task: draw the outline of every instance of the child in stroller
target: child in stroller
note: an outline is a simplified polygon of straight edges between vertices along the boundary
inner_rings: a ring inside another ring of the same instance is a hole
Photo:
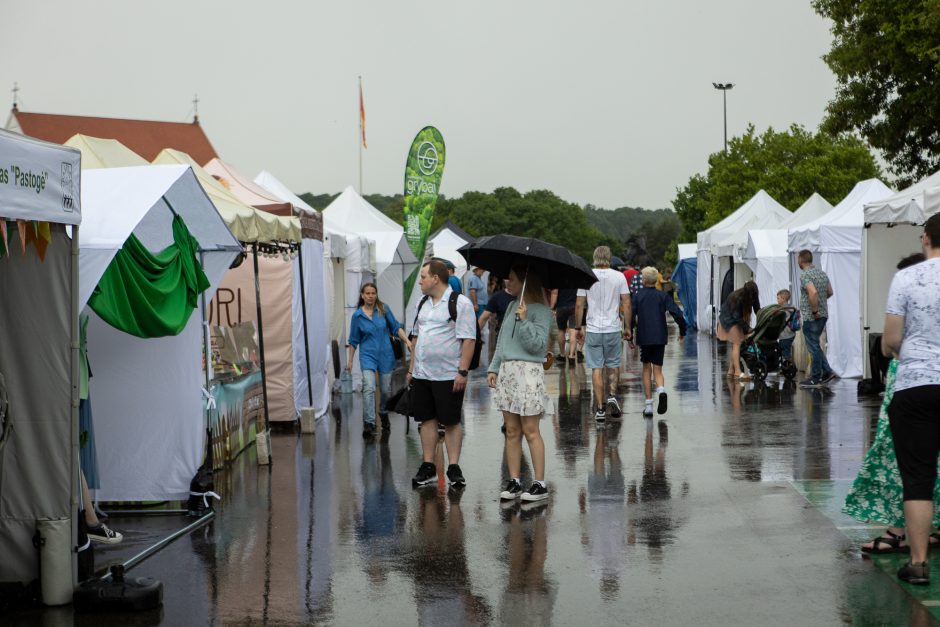
[[[778,342],[781,332],[789,326],[797,311],[794,307],[774,304],[760,309],[757,314],[757,321],[753,332],[746,337],[741,349],[742,359],[756,381],[763,381],[769,372],[778,372],[791,381],[795,377],[797,370],[791,359],[784,357]]]

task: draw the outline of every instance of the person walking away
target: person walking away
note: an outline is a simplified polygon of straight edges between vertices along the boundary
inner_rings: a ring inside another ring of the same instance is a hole
[[[820,347],[820,338],[825,329],[828,317],[828,300],[833,294],[831,283],[825,272],[813,265],[813,256],[811,251],[804,249],[798,253],[798,263],[801,270],[800,283],[800,310],[803,321],[803,335],[811,360],[811,376],[799,384],[804,388],[820,388],[836,377],[830,366],[825,354]]]
[[[575,320],[580,322],[585,305],[587,305],[587,334],[580,325],[576,328],[579,340],[585,337],[585,364],[591,369],[595,403],[595,421],[605,422],[608,408],[612,417],[620,417],[621,409],[615,393],[623,347],[622,325],[631,318],[630,292],[623,274],[610,268],[611,251],[608,246],[598,246],[593,253],[594,272],[598,280],[589,290],[579,289],[577,293]],[[632,339],[631,331],[625,330],[628,339]]]
[[[645,400],[643,415],[651,418],[653,414],[653,380],[656,384],[655,393],[658,398],[657,413],[664,414],[667,410],[667,396],[664,383],[663,367],[665,347],[668,341],[668,333],[665,317],[667,312],[672,316],[679,328],[679,341],[683,342],[687,331],[686,324],[681,311],[670,294],[656,289],[656,285],[659,274],[655,267],[646,267],[641,272],[643,286],[632,298],[632,312],[631,329],[636,329],[635,340],[640,348],[640,360],[642,364],[642,378]]]
[[[513,298],[505,289],[505,283],[503,279],[491,276],[489,297],[483,313],[477,321],[482,331],[488,323],[492,323],[489,338],[489,355],[491,359],[494,352],[502,322],[507,309]]]
[[[801,316],[797,309],[789,319],[787,324],[778,336],[778,345],[780,349],[782,359],[792,361],[792,348],[795,338],[795,332],[801,329]],[[785,307],[789,305],[791,294],[789,290],[782,289],[777,292],[776,296],[778,305]]]
[[[558,332],[557,340],[559,351],[558,358],[573,368],[576,364],[576,354],[577,346],[575,310],[577,302],[577,288],[561,288],[556,291],[554,307]]]
[[[721,306],[718,323],[716,327],[716,335],[719,340],[731,343],[732,349],[726,376],[743,381],[751,378],[741,371],[740,347],[745,337],[750,331],[750,319],[752,311],[755,315],[760,308],[758,287],[754,281],[748,281],[743,287],[732,292]]]
[[[631,294],[635,293],[634,284],[634,279],[640,275],[640,270],[631,264],[623,271],[624,276],[628,286],[630,288]],[[639,290],[639,284],[636,289]]]
[[[362,285],[357,310],[352,314],[347,350],[346,370],[351,372],[353,358],[358,346],[360,366],[362,373],[363,437],[368,438],[375,434],[376,404],[375,394],[377,379],[379,391],[379,412],[383,431],[388,432],[390,425],[386,403],[391,391],[391,378],[396,362],[391,341],[391,336],[397,336],[411,352],[411,345],[407,335],[389,307],[379,299],[376,284],[369,282]]]
[[[506,320],[487,374],[488,386],[495,389],[496,403],[504,418],[507,462],[510,477],[501,495],[502,500],[538,501],[549,497],[549,493],[545,478],[545,448],[540,432],[540,421],[546,413],[553,414],[552,404],[546,392],[543,367],[544,351],[551,327],[551,312],[546,305],[540,277],[532,270],[518,265],[510,273],[507,283],[508,290],[515,298],[509,309],[516,312]],[[524,491],[520,475],[523,433],[527,442],[533,466],[534,480],[529,489]]]
[[[449,465],[446,473],[452,487],[460,489],[467,485],[459,464],[463,432],[461,422],[461,413],[469,366],[473,355],[476,335],[476,319],[470,299],[459,294],[456,303],[456,320],[450,319],[449,300],[453,291],[448,282],[449,275],[445,264],[435,259],[421,267],[419,286],[425,296],[419,303],[414,326],[415,342],[407,377],[411,390],[412,410],[419,426],[423,461],[412,481],[413,487],[425,486],[436,481],[437,469],[433,461],[438,437],[438,425],[444,426],[444,439]]]
[[[926,261],[900,271],[893,278],[888,296],[882,345],[884,354],[899,358],[893,398],[887,411],[903,487],[904,511],[912,559],[896,573],[900,579],[916,585],[927,585],[929,581],[929,567],[926,561],[933,510],[933,499],[940,449],[940,354],[940,214],[935,214],[927,220],[921,239]]]
[[[861,546],[861,552],[868,554],[882,554],[908,552],[909,548],[906,542],[902,484],[888,417],[888,410],[893,398],[899,360],[895,358],[890,361],[887,371],[884,395],[879,414],[875,438],[868,451],[844,503],[842,512],[863,523],[879,523],[889,526],[882,534]],[[933,522],[935,529],[940,523],[940,480],[934,484],[933,497],[935,512]],[[925,260],[923,253],[916,253],[901,260],[896,267],[899,271]],[[929,547],[940,547],[940,531],[934,531],[929,537]]]
[[[478,267],[474,267],[471,275],[468,280],[468,295],[473,305],[477,318],[479,319],[484,310],[488,300],[488,295],[482,277],[484,273],[483,269]]]

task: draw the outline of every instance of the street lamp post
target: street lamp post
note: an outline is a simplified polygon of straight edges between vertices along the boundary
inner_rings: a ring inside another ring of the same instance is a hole
[[[713,83],[714,88],[722,91],[723,95],[724,125],[724,150],[727,154],[727,91],[733,88],[735,84],[729,83]]]

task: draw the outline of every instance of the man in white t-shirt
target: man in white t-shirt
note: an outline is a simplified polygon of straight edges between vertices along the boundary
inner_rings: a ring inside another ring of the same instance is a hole
[[[899,271],[892,281],[888,296],[882,345],[884,354],[897,356],[899,360],[893,398],[887,410],[903,487],[904,510],[911,560],[897,572],[899,578],[914,585],[929,585],[929,566],[926,562],[934,510],[933,498],[940,450],[940,324],[940,214],[934,214],[926,223],[920,240],[927,260]]]
[[[624,333],[629,340],[632,332],[624,329],[623,321],[631,319],[631,308],[630,291],[623,273],[610,268],[611,252],[608,246],[598,246],[593,253],[594,272],[599,280],[588,290],[578,289],[575,318],[578,340],[585,338],[584,349],[586,367],[591,368],[595,403],[595,419],[599,422],[605,422],[608,409],[612,417],[620,417],[621,409],[615,393],[619,377]],[[587,334],[581,326],[582,315],[587,305]],[[605,383],[610,387],[606,390]]]
[[[453,488],[463,488],[466,482],[458,463],[462,441],[461,411],[469,367],[473,356],[476,337],[476,319],[472,304],[466,296],[458,294],[452,316],[450,301],[453,291],[449,284],[448,268],[442,261],[432,260],[421,268],[419,286],[424,296],[419,303],[413,334],[417,336],[407,376],[410,387],[411,408],[417,421],[421,423],[419,430],[423,453],[423,462],[412,481],[413,488],[437,483],[437,468],[433,461],[438,439],[438,426],[442,424],[449,465],[446,474]]]

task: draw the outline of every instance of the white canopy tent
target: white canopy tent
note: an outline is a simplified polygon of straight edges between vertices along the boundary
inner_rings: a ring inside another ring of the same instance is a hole
[[[306,314],[308,334],[308,348],[310,360],[310,381],[312,385],[313,408],[317,417],[324,415],[329,409],[329,324],[330,304],[326,297],[324,246],[324,241],[304,237],[301,244],[301,254],[294,262],[294,294],[300,294],[300,264],[303,263],[304,293],[306,297]],[[294,363],[294,399],[297,412],[308,403],[310,397],[303,329],[304,315],[300,300],[295,297],[292,308]],[[253,180],[256,184],[281,201],[290,203],[298,212],[319,216],[317,211],[294,194],[269,172],[263,171]]]
[[[793,288],[790,273],[790,264],[788,250],[788,228],[800,226],[821,217],[834,207],[817,193],[813,193],[778,229],[758,229],[749,231],[747,244],[739,258],[750,267],[761,296],[761,302],[765,304],[772,303],[777,292],[783,288],[791,291],[791,300],[796,297],[798,303],[798,295]]]
[[[865,204],[891,196],[893,191],[876,178],[858,182],[846,197],[828,213],[806,224],[789,229],[788,249],[794,286],[798,285],[800,273],[797,263],[797,254],[805,248],[813,253],[815,264],[829,276],[834,294],[828,303],[829,313],[827,328],[827,359],[836,374],[844,378],[860,377],[863,373],[862,329],[860,308],[861,262],[862,239]]]
[[[404,316],[405,297],[403,292],[406,280],[419,265],[405,238],[403,226],[394,222],[366,201],[351,187],[347,187],[323,212],[325,226],[341,231],[359,234],[375,242],[375,272],[379,295],[383,302],[390,306],[394,315],[400,319]],[[353,291],[358,302],[358,286],[347,286],[347,299]]]
[[[867,347],[869,334],[883,332],[887,294],[899,259],[921,250],[919,238],[923,230],[923,225],[929,217],[940,210],[940,203],[930,201],[940,197],[940,170],[892,196],[864,205],[864,228],[862,244],[862,313],[863,347]],[[869,360],[864,359],[864,376],[871,376]]]
[[[78,243],[67,235],[67,225],[81,232],[80,155],[78,151],[0,130],[0,160],[7,175],[0,179],[0,220],[9,231],[12,250],[0,259],[0,290],[5,296],[0,312],[0,371],[3,391],[9,406],[0,403],[0,557],[0,583],[27,583],[40,576],[38,553],[32,542],[39,518],[57,521],[58,538],[47,538],[46,550],[55,552],[67,571],[50,574],[62,589],[43,588],[43,601],[52,604],[68,603],[77,578],[74,545],[78,529],[73,504],[79,502],[78,369]],[[23,253],[19,244],[20,229],[34,229],[33,221],[49,224],[49,238],[43,261],[31,245]],[[26,220],[17,226],[11,220]]]
[[[700,331],[713,333],[721,303],[722,283],[726,274],[734,269],[734,257],[736,249],[746,246],[748,229],[775,227],[789,219],[792,214],[763,190],[759,191],[730,215],[715,225],[698,234],[697,301],[697,319]],[[746,265],[739,263],[742,267],[739,271],[741,277],[736,277],[735,286],[740,287],[749,276],[745,277]]]
[[[88,352],[91,365],[90,395],[96,424],[96,441],[101,479],[99,498],[106,501],[177,500],[188,498],[190,482],[202,460],[205,448],[203,348],[203,323],[197,311],[179,336],[143,339],[120,332],[89,311]],[[171,226],[174,213],[181,216],[200,247],[200,262],[211,285],[205,296],[208,302],[225,272],[242,249],[206,195],[190,167],[179,165],[149,166],[87,170],[82,172],[83,203],[86,216],[80,235],[80,304],[83,308],[114,256],[132,233],[151,251],[161,250],[173,242]]]

